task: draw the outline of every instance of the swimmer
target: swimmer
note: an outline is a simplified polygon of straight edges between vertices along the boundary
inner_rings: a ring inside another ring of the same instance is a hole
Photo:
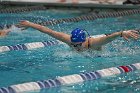
[[[16,25],[12,25],[9,27],[5,28],[1,30],[0,31],[0,37],[3,37],[7,35],[11,32],[15,32],[16,31],[16,30],[21,31],[28,28],[23,27],[25,28],[19,27],[19,24],[14,24]],[[15,31],[13,31],[14,29]],[[20,28],[20,29],[19,30],[19,28]]]
[[[8,29],[2,29],[4,30],[0,30],[0,36],[4,36],[8,35],[8,33],[12,30]]]
[[[106,34],[105,36],[96,38],[92,37],[86,37],[86,32],[83,30],[78,28],[74,29],[71,33],[71,35],[61,32],[58,32],[43,26],[27,21],[21,21],[20,23],[21,27],[29,27],[39,30],[39,31],[49,35],[56,39],[61,41],[67,44],[73,48],[78,51],[83,51],[88,49],[97,50],[101,50],[103,45],[104,45],[118,38],[119,37],[123,37],[125,39],[129,41],[129,37],[130,38],[138,39],[139,37],[139,32],[135,30],[131,30],[123,31],[115,32],[111,34]]]

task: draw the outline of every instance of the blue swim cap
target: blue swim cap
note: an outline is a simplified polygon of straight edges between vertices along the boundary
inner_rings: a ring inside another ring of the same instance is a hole
[[[78,28],[74,29],[71,33],[71,42],[82,42],[86,41],[86,32],[85,34],[84,30]]]

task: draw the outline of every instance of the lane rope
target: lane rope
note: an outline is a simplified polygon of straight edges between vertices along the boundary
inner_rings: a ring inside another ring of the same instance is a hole
[[[0,93],[18,93],[26,91],[31,91],[40,90],[45,88],[49,88],[61,86],[73,84],[82,82],[92,80],[96,80],[101,78],[108,77],[114,75],[118,75],[124,73],[132,72],[138,70],[140,70],[140,63],[136,63],[134,64],[133,64],[125,66],[113,67],[100,70],[90,72],[86,72],[78,74],[69,75],[55,78],[55,79],[42,80],[34,82],[29,82],[21,84],[13,85],[12,85],[8,87],[4,87],[0,88]]]
[[[112,12],[98,13],[91,13],[87,15],[77,16],[79,17],[67,18],[55,19],[48,21],[44,21],[44,20],[41,22],[36,22],[36,23],[44,26],[53,25],[65,23],[68,22],[66,23],[71,22],[77,22],[85,20],[95,20],[101,18],[110,18],[114,17],[127,16],[136,14],[140,14],[140,9],[134,9],[130,10],[125,10]],[[8,25],[3,25],[5,26],[1,25],[0,24],[0,28],[3,29],[5,27],[9,28],[10,27],[14,24],[10,24]]]
[[[60,42],[56,40],[57,41],[48,41],[40,42],[36,42],[21,44],[14,45],[4,46],[0,46],[0,52],[12,51],[17,50],[29,50],[38,48],[51,46],[61,44],[61,42]]]
[[[25,6],[23,7],[12,7],[4,8],[0,9],[0,13],[14,13],[27,12],[35,10],[46,10],[46,7],[42,6]]]

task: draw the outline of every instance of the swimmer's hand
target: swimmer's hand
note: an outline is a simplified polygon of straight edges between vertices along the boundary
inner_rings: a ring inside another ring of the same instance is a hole
[[[30,23],[30,22],[26,20],[22,20],[21,22],[20,20],[20,25],[24,26],[29,27]]]
[[[125,31],[122,31],[122,32],[121,36],[128,41],[129,41],[129,37],[130,38],[138,39],[140,36],[138,31],[134,30],[129,30]]]
[[[23,30],[27,29],[29,26],[30,22],[25,20],[21,21],[20,22],[20,23],[16,25],[16,27],[21,28]]]
[[[4,30],[0,30],[0,36],[5,36],[12,30],[8,29],[2,29]]]

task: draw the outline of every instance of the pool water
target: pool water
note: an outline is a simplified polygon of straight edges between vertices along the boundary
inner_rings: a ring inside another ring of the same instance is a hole
[[[18,84],[28,82],[42,80],[53,79],[59,76],[63,76],[67,75],[76,74],[83,72],[89,72],[111,67],[115,67],[123,65],[127,65],[139,62],[140,58],[140,40],[135,40],[131,39],[129,42],[119,37],[119,38],[108,44],[104,46],[102,52],[96,51],[89,51],[91,52],[86,51],[81,53],[78,53],[74,51],[68,46],[66,44],[53,46],[31,50],[27,50],[13,51],[0,53],[0,76],[1,74],[0,81],[0,87],[6,87],[14,84]],[[34,91],[26,92],[24,93],[119,93],[117,92],[124,93],[140,93],[140,71],[136,71],[134,72],[108,77],[97,80],[80,83],[67,86],[63,86],[55,88],[46,89]],[[81,21],[76,23],[70,22],[72,23],[66,23],[49,26],[48,27],[54,30],[67,33],[68,35],[74,29],[78,27],[85,29],[92,35],[97,35],[107,33],[111,33],[124,30],[140,28],[140,15],[133,15],[129,16],[115,18],[99,19],[92,21]],[[40,21],[55,19],[63,18],[67,18],[82,15],[82,12],[78,11],[69,11],[49,10],[44,11],[38,11],[15,14],[0,14],[0,19],[3,21],[0,21],[0,25],[9,24],[16,24],[20,20],[28,20],[33,22]],[[52,40],[56,40],[49,36],[34,29],[30,28],[23,31],[15,27],[12,27],[12,31],[8,36],[0,38],[0,46],[7,45],[11,45],[22,44],[32,42],[38,42]]]

